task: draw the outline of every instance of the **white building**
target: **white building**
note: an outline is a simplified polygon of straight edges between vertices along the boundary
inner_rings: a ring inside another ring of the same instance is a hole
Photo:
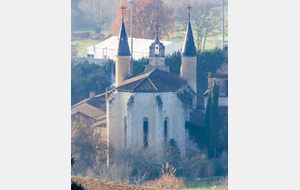
[[[94,46],[91,46],[87,48],[87,57],[89,57],[99,59],[111,59],[116,60],[117,50],[118,46],[119,38],[118,36],[111,36],[111,37],[98,44]],[[155,40],[137,38],[133,38],[133,59],[139,59],[143,57],[149,57],[149,47],[154,41]],[[165,47],[165,53],[166,55],[170,55],[182,49],[182,46],[176,43],[169,41],[161,41]],[[129,49],[130,47],[131,49],[131,38],[128,38]]]

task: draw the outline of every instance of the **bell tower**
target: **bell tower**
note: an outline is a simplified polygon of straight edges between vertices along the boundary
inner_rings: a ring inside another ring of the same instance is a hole
[[[126,33],[125,27],[123,19],[123,12],[125,8],[125,6],[123,6],[121,7],[122,11],[122,21],[120,33],[116,59],[116,87],[117,87],[126,79],[130,76],[130,52],[128,43],[128,39]]]
[[[169,68],[165,63],[165,46],[159,41],[158,34],[158,28],[160,27],[158,24],[158,17],[157,17],[156,28],[155,37],[155,41],[150,45],[149,50],[149,65],[145,66],[145,71],[152,70],[150,69],[157,68],[161,70],[169,72]],[[158,16],[158,4],[157,6],[157,14]]]
[[[189,14],[189,20],[186,33],[181,56],[182,63],[180,69],[180,76],[187,81],[187,85],[196,93],[197,93],[197,58],[193,35],[190,22],[190,13]],[[187,8],[190,12],[191,6],[189,5]]]

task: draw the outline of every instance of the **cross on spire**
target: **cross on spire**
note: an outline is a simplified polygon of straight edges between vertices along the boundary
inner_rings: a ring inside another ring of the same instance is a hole
[[[160,2],[156,1],[156,13],[157,21],[155,26],[156,28],[156,37],[158,40],[158,29],[160,26],[158,23],[158,15],[159,3]]]
[[[124,15],[124,10],[127,8],[123,5],[119,8],[122,10],[122,20]]]
[[[158,23],[155,25],[156,29],[156,37],[158,40],[158,28],[162,26],[158,25]]]
[[[190,20],[190,11],[192,8],[189,4],[188,7],[185,8],[187,8],[189,13],[188,12],[189,18],[189,22]]]

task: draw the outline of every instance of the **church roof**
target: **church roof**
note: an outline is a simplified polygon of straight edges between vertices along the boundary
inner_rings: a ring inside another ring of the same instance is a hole
[[[128,41],[126,33],[125,26],[122,18],[122,24],[119,38],[119,42],[117,52],[118,50],[117,55],[120,56],[130,56],[130,52],[129,48]]]
[[[196,56],[196,49],[195,47],[193,35],[190,22],[188,23],[188,27],[187,29],[185,38],[183,47],[182,52],[182,56],[187,56],[192,57]]]
[[[106,106],[105,93],[103,93],[98,95],[97,95],[91,98],[89,98],[85,99],[78,103],[72,106],[71,108],[74,108],[84,103],[86,103],[94,107],[104,111],[105,113],[106,109]]]
[[[163,71],[159,69],[156,68],[151,70],[144,72],[137,76],[126,80],[121,83],[116,89],[121,91],[140,92],[160,92],[171,91],[175,91],[185,83],[186,81],[182,79],[178,76],[168,72]]]

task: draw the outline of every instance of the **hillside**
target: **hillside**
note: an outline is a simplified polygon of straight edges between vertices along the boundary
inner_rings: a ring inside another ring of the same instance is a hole
[[[73,181],[77,183],[77,184],[81,184],[82,187],[86,190],[97,190],[101,189],[102,190],[156,190],[154,189],[155,188],[132,185],[125,184],[112,182],[107,181],[103,181],[91,178],[74,176],[71,176],[71,184]]]

